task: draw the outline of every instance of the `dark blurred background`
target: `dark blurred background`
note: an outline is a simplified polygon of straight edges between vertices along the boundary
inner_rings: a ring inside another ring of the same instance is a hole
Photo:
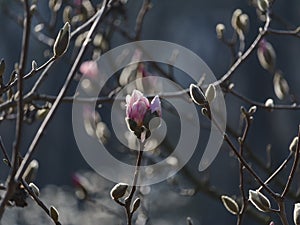
[[[170,1],[162,1],[154,0],[152,9],[146,14],[141,40],[162,40],[176,43],[193,51],[203,59],[212,70],[217,78],[221,77],[228,69],[231,62],[230,50],[216,37],[215,29],[216,23],[224,23],[226,27],[225,37],[231,38],[233,30],[230,23],[233,11],[238,7],[250,17],[250,28],[246,38],[246,47],[252,42],[258,33],[258,28],[264,24],[257,17],[256,11],[246,0],[210,1],[195,0],[187,1],[176,0]],[[62,202],[67,206],[62,207],[66,212],[65,217],[62,211],[62,219],[69,222],[65,224],[121,224],[122,218],[122,213],[117,205],[109,199],[108,191],[114,184],[99,177],[93,178],[106,188],[99,196],[103,202],[121,215],[119,219],[109,216],[96,218],[99,209],[91,206],[80,208],[75,201],[71,178],[73,174],[79,171],[92,171],[78,150],[73,134],[71,116],[71,103],[63,103],[59,108],[41,141],[34,156],[40,163],[36,184],[46,193],[40,197],[55,205],[59,199],[70,198]],[[182,196],[177,188],[168,181],[148,187],[151,191],[145,195],[147,212],[150,218],[149,224],[185,224],[185,219],[188,215],[194,220],[194,224],[235,224],[235,217],[226,211],[219,198],[213,197],[203,191],[199,191],[193,196]],[[275,111],[271,113],[264,110],[258,109],[246,143],[263,163],[267,161],[266,146],[272,144],[272,169],[276,168],[288,154],[288,147],[291,140],[296,135],[300,117],[298,111]],[[188,177],[193,176],[196,180],[208,179],[209,186],[216,188],[218,193],[232,196],[239,195],[238,164],[225,144],[216,159],[206,172],[200,173],[196,169],[202,153],[201,142],[198,149],[187,166],[189,175],[183,172],[178,174],[179,186],[189,189],[195,186]],[[256,101],[263,102],[268,98],[273,98],[275,103],[288,104],[288,100],[283,101],[277,100],[273,90],[273,77],[260,66],[255,51],[235,72],[232,80],[235,84],[235,89],[247,97]],[[297,96],[299,92],[298,85],[300,81],[299,72],[299,54],[300,44],[299,39],[294,37],[269,35],[267,39],[275,48],[277,55],[277,66],[283,73],[290,86],[291,91]],[[16,21],[8,16],[5,9],[15,5],[15,1],[9,1],[1,0],[0,25],[1,29],[0,42],[0,57],[5,59],[7,71],[12,71],[15,62],[19,60],[22,32]],[[66,56],[61,60],[50,70],[48,79],[39,92],[51,94],[58,93],[70,67],[69,62]],[[291,24],[297,25],[300,21],[300,5],[298,1],[278,1],[274,4],[273,11]],[[239,131],[240,115],[240,105],[251,106],[228,94],[226,98],[228,121],[229,126],[234,130]],[[3,121],[0,127],[0,133],[8,150],[10,151],[14,137],[14,121]],[[30,51],[29,62],[34,59],[39,64],[44,61],[45,46],[33,37],[30,44]],[[12,219],[16,216],[37,225],[43,213],[30,206],[34,213],[34,217],[28,213],[24,216],[20,210],[9,209],[8,213]],[[141,0],[129,0],[126,6],[128,18],[128,27],[133,29],[137,13],[141,5]],[[25,127],[21,150],[24,154],[38,127],[39,121]],[[38,1],[38,8],[45,18],[49,18],[48,1]],[[112,48],[128,42],[120,35],[114,35],[111,44]],[[253,161],[253,168],[265,179],[268,175],[258,166]],[[288,215],[291,222],[293,203],[298,199],[292,199],[287,207]],[[0,168],[1,179],[5,178],[8,172],[4,164]],[[22,220],[14,220],[7,217],[7,224],[23,224]],[[246,217],[245,224],[258,224],[256,220]],[[256,188],[251,177],[246,177],[252,189]],[[51,224],[50,219],[44,218],[42,224]],[[274,22],[271,27],[282,28],[280,24]],[[76,87],[75,80],[69,94],[73,93]],[[271,216],[271,219],[278,223],[278,218]],[[63,25],[60,19],[57,30]],[[27,88],[29,88],[34,81],[29,81]],[[22,11],[15,8],[16,15]],[[283,172],[282,181],[286,179]],[[299,183],[299,177],[294,180]],[[36,205],[33,201],[29,205]],[[29,63],[27,70],[31,69]],[[86,55],[86,60],[91,57]],[[50,186],[55,185],[62,187]]]

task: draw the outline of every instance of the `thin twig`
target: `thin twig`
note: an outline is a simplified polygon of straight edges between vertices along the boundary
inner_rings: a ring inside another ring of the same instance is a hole
[[[294,155],[295,153],[294,160],[291,171],[290,172],[286,185],[281,195],[281,198],[284,198],[289,189],[294,177],[298,164],[299,159],[299,155],[300,145],[298,140],[297,144],[296,153],[295,151]],[[300,139],[300,126],[299,124],[298,139],[299,141]]]
[[[124,206],[126,211],[127,219],[127,225],[132,225],[132,217],[134,212],[131,211],[131,206],[132,200],[136,190],[137,186],[136,186],[137,184],[139,173],[140,168],[143,154],[144,146],[142,142],[140,142],[140,150],[139,150],[137,159],[135,169],[134,178],[132,184],[132,188],[129,195],[128,196],[125,200],[125,206]]]
[[[14,193],[17,183],[14,178],[14,177],[17,172],[19,165],[19,150],[21,142],[22,131],[23,117],[24,112],[23,107],[23,79],[28,53],[30,33],[31,17],[28,0],[23,0],[24,10],[24,23],[22,43],[22,50],[20,56],[19,68],[18,73],[18,82],[17,86],[18,88],[19,96],[17,104],[17,112],[16,127],[15,140],[13,146],[11,165],[12,167],[11,173],[7,179],[7,190],[1,202],[0,207],[0,219],[1,219],[5,210],[5,206],[11,197]]]

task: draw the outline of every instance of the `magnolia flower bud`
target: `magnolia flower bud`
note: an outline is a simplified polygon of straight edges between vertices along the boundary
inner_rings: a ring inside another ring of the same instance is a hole
[[[209,84],[208,88],[206,90],[205,94],[206,100],[210,103],[215,99],[216,95],[216,89],[214,85],[213,84]]]
[[[289,93],[289,86],[287,82],[284,78],[281,72],[279,71],[277,71],[274,76],[274,77],[273,81],[274,91],[277,97],[281,100],[283,100]]]
[[[257,5],[259,10],[263,12],[265,12],[269,7],[269,1],[267,0],[257,0]]]
[[[297,137],[299,136],[295,137],[294,138],[290,144],[289,149],[290,151],[295,152],[296,152],[298,144],[299,138]]]
[[[191,97],[194,102],[195,103],[202,106],[208,103],[207,102],[207,101],[205,96],[202,90],[197,86],[193,84],[191,84],[189,88],[189,90]]]
[[[63,11],[63,21],[64,23],[69,22],[70,24],[72,17],[72,7],[70,6],[66,6]]]
[[[300,225],[300,203],[296,203],[294,206],[293,218],[294,220],[295,225]]]
[[[70,24],[67,22],[66,22],[62,29],[59,32],[56,38],[55,42],[53,46],[54,57],[59,57],[65,53],[66,52],[69,45],[70,39]]]
[[[276,62],[276,54],[274,49],[272,45],[264,39],[260,41],[257,51],[257,55],[260,63],[262,67],[270,72],[274,71],[275,66]]]
[[[273,108],[274,107],[274,103],[273,99],[270,98],[265,101],[265,106],[269,108]]]
[[[24,173],[23,178],[27,183],[29,183],[33,181],[34,181],[35,178],[39,167],[39,164],[37,160],[32,160],[29,164]]]
[[[238,16],[236,25],[237,25],[238,28],[244,33],[246,33],[248,31],[249,27],[249,18],[247,14],[240,14],[242,15]]]
[[[216,28],[216,32],[218,39],[222,39],[224,37],[225,25],[220,23],[218,24],[217,24]]]
[[[35,71],[37,70],[37,64],[35,60],[33,60],[32,63],[32,70]]]
[[[253,107],[252,105],[248,111],[249,115],[253,115],[256,111],[257,110],[257,106],[254,105]]]
[[[223,204],[227,210],[231,213],[235,215],[239,214],[239,207],[235,200],[234,200],[231,198],[227,196],[223,195],[222,194],[221,199],[223,203]]]
[[[39,189],[34,183],[30,183],[29,186],[37,197],[38,195],[39,197],[40,193]]]
[[[237,26],[238,22],[239,16],[242,15],[242,10],[240,9],[236,9],[233,13],[232,15],[231,24],[234,29],[237,30],[239,29],[238,24]]]
[[[139,199],[141,198],[139,198],[135,199],[135,201],[133,203],[133,207],[132,212],[134,212],[139,208],[141,200]]]
[[[58,222],[59,214],[58,210],[53,206],[50,207],[50,213],[49,211],[50,215],[50,216],[55,223],[57,223]]]
[[[2,80],[2,77],[5,71],[5,62],[3,58],[2,58],[0,62],[0,76]]]
[[[115,185],[112,189],[110,193],[112,199],[116,200],[124,196],[128,187],[128,184],[124,183],[119,183]]]
[[[258,191],[249,190],[249,199],[252,204],[259,210],[263,212],[267,212],[270,211],[270,206],[271,208],[270,201],[269,202],[268,198]]]
[[[49,3],[49,8],[55,12],[57,12],[60,8],[62,4],[62,0],[49,0],[49,1],[48,5]]]

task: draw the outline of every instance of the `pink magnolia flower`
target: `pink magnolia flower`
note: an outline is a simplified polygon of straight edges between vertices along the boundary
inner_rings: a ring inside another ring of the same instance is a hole
[[[137,126],[142,126],[145,115],[149,109],[150,108],[150,104],[147,98],[143,96],[143,94],[139,91],[138,90],[134,90],[131,96],[129,95],[126,96],[126,117],[136,122]]]

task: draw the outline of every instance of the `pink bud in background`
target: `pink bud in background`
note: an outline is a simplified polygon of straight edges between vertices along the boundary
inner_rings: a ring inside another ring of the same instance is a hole
[[[126,117],[133,120],[137,123],[137,126],[142,126],[145,115],[147,111],[150,107],[150,104],[147,98],[143,96],[143,95],[140,91],[136,90],[134,90],[131,96],[129,95],[126,96]]]
[[[160,118],[162,115],[161,106],[161,102],[159,97],[160,96],[156,95],[151,102],[150,109],[151,109],[151,113],[155,113],[156,112]]]
[[[79,70],[83,75],[93,79],[96,79],[99,73],[98,66],[96,62],[94,61],[86,61],[82,63],[79,69]]]

